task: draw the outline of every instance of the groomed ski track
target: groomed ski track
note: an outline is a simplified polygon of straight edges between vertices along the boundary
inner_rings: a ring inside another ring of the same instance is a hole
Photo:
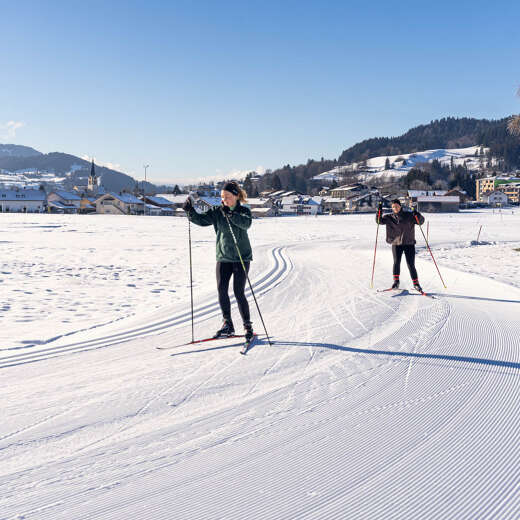
[[[255,327],[260,336],[246,356],[240,356],[236,341],[192,346],[161,352],[153,347],[191,339],[190,314],[183,308],[162,310],[120,330],[101,327],[25,351],[3,351],[0,360],[4,407],[0,438],[0,519],[206,519],[468,518],[520,518],[519,396],[520,382],[519,289],[441,266],[449,289],[442,289],[432,262],[418,261],[422,284],[437,296],[435,300],[406,292],[378,294],[366,286],[371,253],[346,240],[313,240],[264,250],[268,260],[252,282],[274,345],[268,347],[251,297]],[[219,316],[217,303],[209,297],[195,306],[196,330],[212,329]],[[379,261],[388,266],[389,252],[382,250]],[[377,281],[382,287],[388,278],[383,271]]]

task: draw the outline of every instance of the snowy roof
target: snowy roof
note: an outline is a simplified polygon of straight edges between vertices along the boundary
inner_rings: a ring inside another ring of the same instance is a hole
[[[324,203],[344,203],[345,201],[346,200],[342,198],[326,197],[324,199]]]
[[[431,196],[437,195],[438,196],[442,196],[446,194],[448,190],[433,190],[429,191],[421,190],[408,190],[408,196],[410,197]]]
[[[257,205],[265,204],[269,202],[269,199],[261,198],[248,198],[247,200],[247,204],[252,205]]]
[[[185,201],[188,195],[184,194],[177,195],[171,194],[158,194],[154,197],[157,197],[162,198],[166,200],[170,203],[181,204]]]
[[[259,213],[268,213],[274,210],[271,208],[264,207],[258,208],[259,207],[251,209],[253,210],[251,211],[256,214]]]
[[[172,204],[172,201],[160,196],[146,196],[146,200],[147,198],[152,204],[159,205],[168,205]],[[185,200],[185,196],[183,200],[184,201]]]
[[[74,193],[61,190],[59,190],[53,192],[63,199],[68,200],[75,200],[80,201],[81,197]]]
[[[298,204],[309,205],[319,205],[319,203],[314,200],[310,197],[305,197],[299,196],[293,195],[295,196],[284,197],[282,200],[282,205]]]
[[[199,200],[202,201],[212,206],[220,206],[222,202],[220,197],[199,197],[198,201]]]
[[[352,186],[353,185],[344,185],[336,188],[332,188],[332,191],[339,190],[350,190],[359,189],[360,187],[356,185]]]
[[[137,204],[142,205],[144,201],[142,201],[131,194],[127,193],[118,194],[113,192],[109,192],[109,196],[110,195],[127,204]]]
[[[418,197],[417,201],[420,202],[431,202],[452,203],[459,203],[460,201],[460,197],[456,196],[425,196],[421,197]]]
[[[22,200],[39,201],[46,201],[46,195],[44,191],[38,190],[30,190],[0,190],[0,200],[12,200],[14,201],[22,199]]]
[[[50,207],[54,207],[60,209],[72,209],[76,210],[78,209],[76,206],[72,205],[63,204],[62,202],[58,201],[49,201],[48,204]]]

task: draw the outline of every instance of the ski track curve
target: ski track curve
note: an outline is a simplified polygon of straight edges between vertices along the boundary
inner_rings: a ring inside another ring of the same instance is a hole
[[[9,497],[23,490],[30,495],[19,517],[61,520],[143,518],[205,520],[209,518],[315,519],[356,518],[385,519],[399,518],[517,519],[520,506],[517,398],[520,394],[519,340],[514,310],[502,303],[503,314],[494,313],[493,303],[444,297],[432,301],[418,295],[378,296],[355,281],[353,294],[343,295],[337,290],[319,291],[330,274],[317,264],[301,265],[307,245],[291,247],[290,267],[285,268],[283,292],[275,297],[267,288],[264,292],[273,327],[296,341],[275,337],[273,347],[254,347],[245,359],[230,350],[210,351],[206,362],[193,363],[194,370],[144,401],[127,425],[85,447],[85,452],[47,467],[49,481],[63,479],[78,483],[72,488],[50,488],[45,500],[25,490],[39,470],[11,476]],[[147,416],[153,404],[180,388],[175,407],[157,417]],[[205,401],[234,395],[234,401],[204,414]],[[318,301],[323,312],[301,306],[304,297]],[[293,308],[293,321],[275,317],[286,308]],[[361,262],[368,256],[350,251],[353,261]],[[155,426],[132,434],[148,419]],[[106,457],[117,462],[115,468],[104,467]],[[372,316],[375,311],[384,322],[374,325]],[[168,359],[192,359],[199,355],[195,353]],[[348,272],[348,266],[336,268],[338,277]],[[469,289],[473,277],[460,276]],[[231,394],[230,376],[237,393]],[[327,331],[327,339],[320,337],[320,330]],[[301,284],[310,279],[310,289]]]
[[[131,328],[120,333],[108,335],[60,346],[44,348],[33,352],[26,352],[9,355],[0,356],[0,368],[5,368],[47,359],[68,354],[76,353],[88,350],[104,348],[123,343],[130,340],[139,339],[152,335],[167,332],[184,326],[187,322],[191,322],[191,313],[183,311],[167,319],[141,326],[135,329]],[[280,284],[291,270],[293,266],[285,251],[285,247],[278,247],[271,250],[273,265],[268,272],[260,275],[257,280],[251,281],[256,296],[260,298]],[[203,302],[194,308],[194,322],[198,323],[221,312],[218,304],[213,297],[211,302]],[[251,296],[251,290],[247,287],[245,296]],[[236,302],[234,295],[230,299],[233,306]]]

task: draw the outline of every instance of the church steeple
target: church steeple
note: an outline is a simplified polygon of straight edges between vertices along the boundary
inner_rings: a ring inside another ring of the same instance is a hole
[[[88,179],[88,190],[92,192],[97,192],[97,181],[95,169],[94,160],[92,159],[90,175]]]

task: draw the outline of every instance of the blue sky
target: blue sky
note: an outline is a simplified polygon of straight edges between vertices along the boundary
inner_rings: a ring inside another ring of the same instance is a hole
[[[303,163],[308,159],[335,158],[348,147],[368,137],[400,135],[412,127],[445,116],[500,118],[520,111],[520,99],[514,95],[520,83],[519,2],[455,1],[421,2],[401,1],[396,7],[390,2],[265,1],[259,2],[203,1],[51,2],[0,2],[0,32],[3,44],[0,56],[0,142],[29,145],[43,152],[58,151],[90,157],[141,179],[144,164],[149,164],[148,180],[173,183],[192,178],[226,175],[232,172]]]

